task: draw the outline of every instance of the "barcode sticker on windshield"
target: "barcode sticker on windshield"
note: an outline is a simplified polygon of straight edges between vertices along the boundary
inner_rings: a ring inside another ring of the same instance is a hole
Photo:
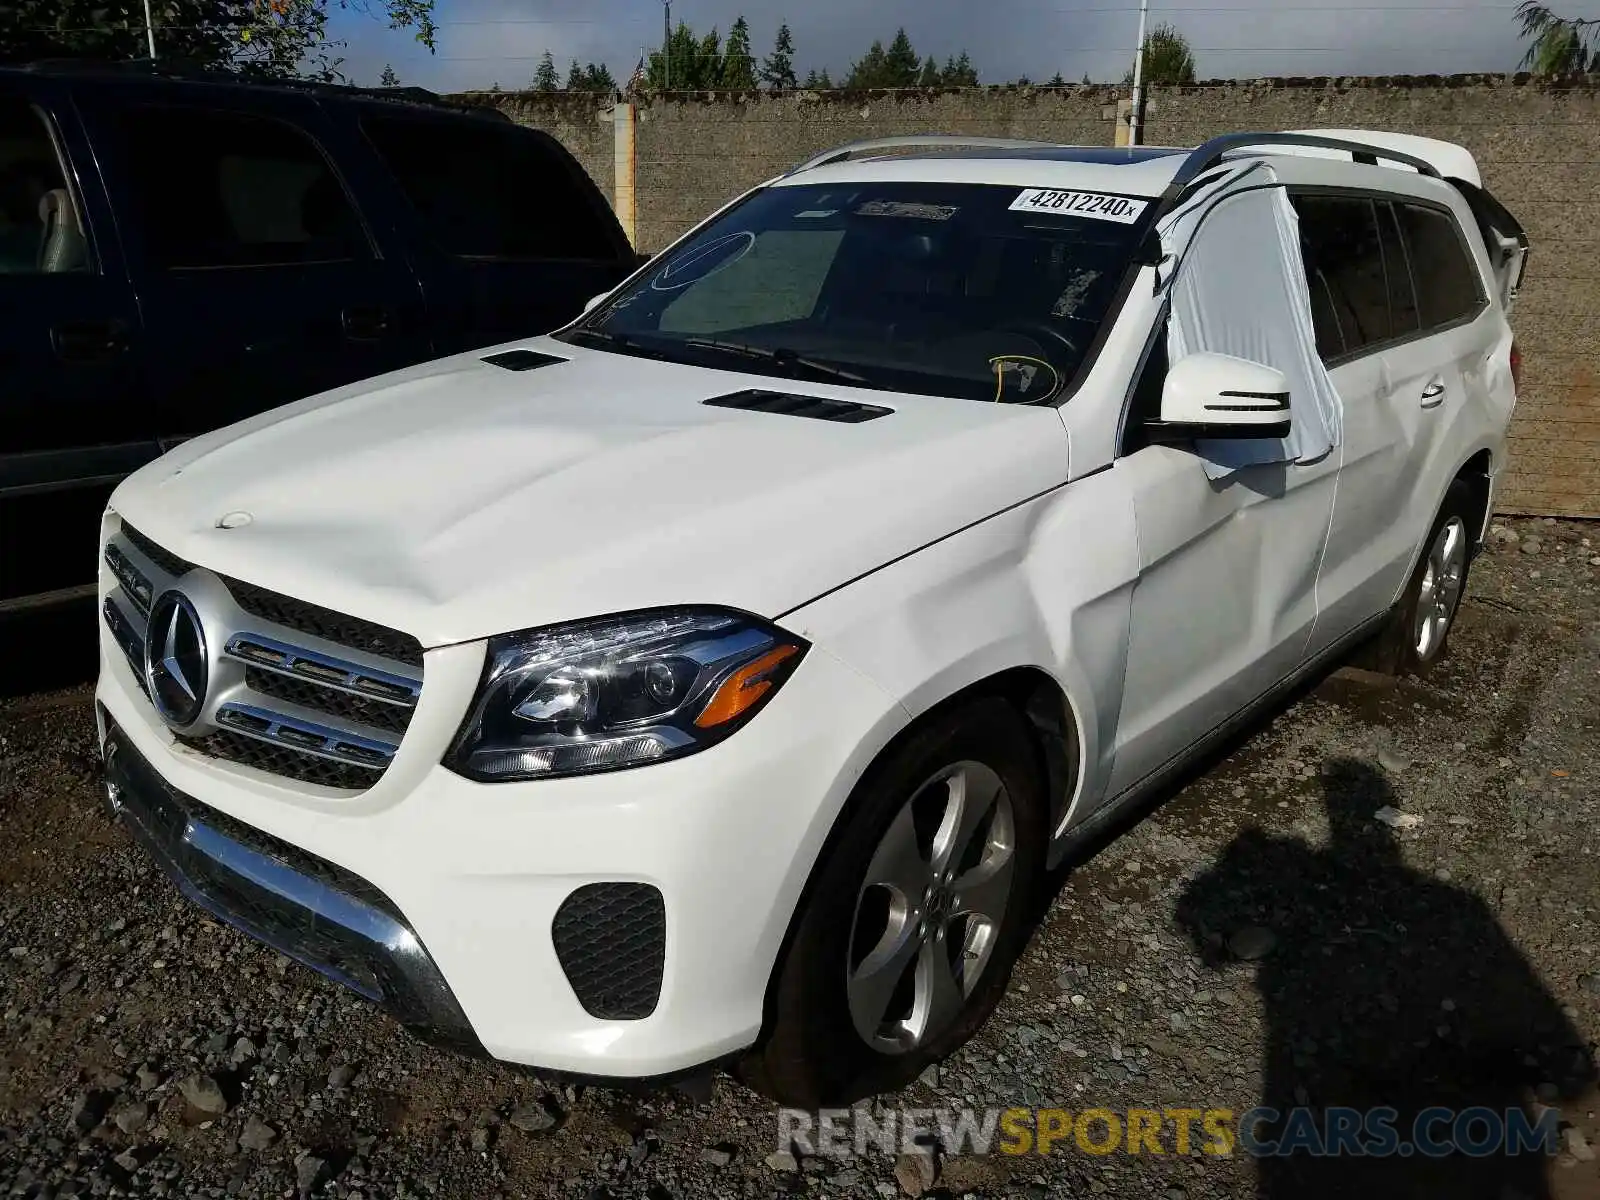
[[[1135,222],[1145,210],[1148,201],[1122,196],[1052,189],[1026,189],[1008,206],[1011,211],[1041,212],[1056,215],[1082,217],[1128,224]]]

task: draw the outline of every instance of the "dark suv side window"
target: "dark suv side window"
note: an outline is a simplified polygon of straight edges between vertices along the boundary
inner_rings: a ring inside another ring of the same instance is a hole
[[[533,133],[512,127],[501,128],[466,120],[443,122],[377,114],[362,118],[363,130],[422,219],[433,242],[446,254],[473,259],[616,260],[620,248],[572,174],[577,170]]]
[[[1395,208],[1409,254],[1423,329],[1432,329],[1470,317],[1480,310],[1485,300],[1481,279],[1464,243],[1455,219],[1446,211],[1421,205],[1396,202]]]
[[[49,130],[42,115],[20,99],[0,98],[0,274],[47,274],[88,271],[92,265],[85,231]]]
[[[1292,200],[1299,216],[1302,250],[1310,288],[1312,312],[1319,354],[1326,360],[1350,354],[1391,337],[1388,273],[1374,203],[1367,198],[1318,195],[1293,195]]]
[[[339,261],[371,257],[370,247],[353,206],[325,158],[306,134],[281,121],[242,114],[149,105],[118,113],[138,226],[153,265],[171,269],[261,266]]]

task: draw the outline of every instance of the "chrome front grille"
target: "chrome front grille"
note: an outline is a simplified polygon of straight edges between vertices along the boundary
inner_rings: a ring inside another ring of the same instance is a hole
[[[152,691],[145,668],[147,627],[164,623],[162,597],[171,590],[183,594],[200,625],[206,670],[194,672],[205,681],[199,715],[185,726],[168,720],[178,741],[201,754],[303,782],[350,791],[364,790],[380,778],[397,752],[422,690],[421,644],[404,633],[216,574],[188,563],[124,524],[108,539],[103,556],[113,581],[102,611],[113,641],[121,648],[148,698],[160,711],[161,690]]]

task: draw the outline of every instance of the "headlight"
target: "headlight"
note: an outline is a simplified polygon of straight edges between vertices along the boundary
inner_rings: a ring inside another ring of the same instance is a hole
[[[755,618],[719,609],[689,608],[654,611],[585,621],[491,639],[480,693],[444,763],[458,773],[479,781],[524,780],[619,769],[687,755],[724,739],[751,719],[792,673],[807,649],[806,642]]]

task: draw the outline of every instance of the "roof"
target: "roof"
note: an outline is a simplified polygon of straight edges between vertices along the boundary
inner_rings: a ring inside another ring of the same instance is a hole
[[[1465,148],[1433,139],[1357,130],[1228,133],[1193,148],[1144,147],[1118,148],[1073,146],[1013,139],[938,135],[885,138],[849,144],[818,155],[773,182],[779,185],[844,181],[991,183],[1013,186],[1061,186],[1063,165],[1071,165],[1072,187],[1148,197],[1176,194],[1211,167],[1242,158],[1342,158],[1366,166],[1381,166],[1432,177],[1448,176],[1478,183],[1476,162]]]
[[[419,87],[373,88],[303,79],[256,77],[169,60],[108,60],[63,58],[0,66],[0,75],[13,74],[110,81],[145,80],[161,83],[197,83],[225,87],[292,91],[331,100],[358,101],[422,107],[437,111],[509,122],[509,115],[489,106],[452,100]]]
[[[774,181],[777,186],[867,182],[996,184],[1021,188],[1063,186],[1064,169],[1070,170],[1071,187],[1141,197],[1158,197],[1170,186],[1185,157],[1183,152],[1116,158],[1088,154],[1060,153],[1033,155],[1017,153],[939,153],[935,152],[854,159],[798,171]]]

